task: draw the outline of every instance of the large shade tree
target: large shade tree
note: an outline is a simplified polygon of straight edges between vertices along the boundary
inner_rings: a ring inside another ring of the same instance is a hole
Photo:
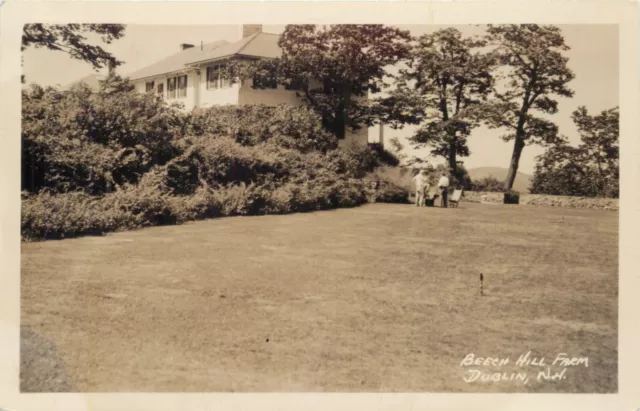
[[[74,59],[81,60],[91,64],[93,68],[97,70],[106,67],[116,67],[123,63],[99,45],[91,44],[88,40],[87,35],[96,34],[104,44],[109,44],[124,36],[125,26],[118,24],[71,24],[61,25],[34,23],[24,25],[21,47],[22,52],[29,48],[45,48],[51,50],[65,52]],[[25,83],[25,76],[20,79]]]
[[[531,192],[558,195],[570,195],[596,197],[618,197],[619,193],[619,111],[617,107],[603,111],[597,115],[590,115],[585,107],[579,107],[572,115],[581,137],[581,145],[573,146],[568,143],[567,139],[563,139],[547,149],[543,155],[539,155],[531,186]]]
[[[426,120],[409,140],[419,146],[427,145],[432,148],[431,154],[445,158],[448,162],[449,168],[455,173],[457,169],[457,160],[459,156],[469,156],[467,140],[472,130],[479,125],[482,111],[480,107],[487,99],[493,88],[494,80],[492,74],[495,64],[495,60],[492,54],[485,51],[486,41],[476,37],[463,37],[460,31],[454,28],[447,28],[419,37],[413,49],[411,62],[408,69],[401,71],[399,90],[404,93],[412,93],[414,101],[420,105]]]
[[[418,112],[407,99],[396,95],[368,98],[387,89],[389,85],[387,81],[392,78],[386,69],[410,58],[410,35],[408,31],[377,24],[363,25],[346,24],[325,26],[309,25],[287,25],[279,41],[283,56],[275,59],[264,59],[254,62],[233,61],[227,66],[228,74],[236,81],[250,78],[259,79],[257,87],[264,87],[270,84],[277,83],[291,89],[297,89],[300,98],[321,116],[324,126],[339,139],[344,138],[348,129],[356,130],[382,122],[395,126],[407,123],[415,123]]]
[[[124,36],[125,26],[118,24],[76,24],[56,25],[40,23],[36,24],[25,24],[23,28],[22,45],[22,50],[33,47],[65,52],[75,59],[82,60],[91,64],[96,70],[111,65],[116,66],[123,63],[98,45],[90,44],[86,36],[92,33],[98,35],[101,41],[107,44]]]
[[[574,77],[574,72],[567,66],[568,58],[562,53],[570,49],[565,43],[560,28],[553,26],[541,26],[533,24],[509,25],[488,26],[487,40],[496,47],[495,51],[501,64],[507,68],[505,82],[495,96],[495,102],[486,111],[488,127],[506,129],[507,133],[501,137],[506,141],[515,141],[504,188],[510,190],[513,186],[522,152],[526,145],[537,144],[544,145],[558,143],[558,127],[552,122],[536,114],[555,114],[559,108],[554,96],[573,97],[573,92],[567,85]]]

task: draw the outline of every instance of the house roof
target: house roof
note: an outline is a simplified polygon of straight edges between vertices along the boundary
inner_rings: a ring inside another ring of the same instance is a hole
[[[281,57],[282,51],[278,44],[280,35],[268,33],[259,32],[234,43],[228,44],[201,55],[199,59],[195,59],[189,62],[190,65],[203,62],[212,61],[237,55],[253,57],[272,58]]]
[[[281,48],[277,45],[280,35],[268,33],[259,32],[233,43],[229,43],[225,41],[218,41],[204,45],[202,50],[198,47],[189,48],[172,55],[158,62],[131,73],[128,77],[133,80],[156,76],[183,70],[189,66],[210,61],[213,61],[238,55],[251,57],[274,58],[281,56]]]
[[[140,69],[128,75],[131,80],[135,80],[179,71],[185,69],[187,64],[195,60],[200,60],[202,56],[207,55],[219,48],[227,47],[229,43],[225,41],[217,41],[205,44],[201,48],[197,46],[180,51],[165,58],[155,63]]]
[[[94,92],[99,91],[100,87],[100,81],[102,81],[107,77],[98,73],[88,75],[61,88],[61,91],[68,91],[74,86],[78,84],[83,83],[87,86]]]

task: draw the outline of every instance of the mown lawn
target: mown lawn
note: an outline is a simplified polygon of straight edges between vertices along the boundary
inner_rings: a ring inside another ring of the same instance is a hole
[[[158,227],[100,237],[22,244],[22,391],[399,391],[460,392],[465,391],[616,392],[617,388],[618,212],[462,203],[459,209],[419,208],[408,205],[368,205],[360,208],[292,215],[225,218],[177,226]],[[529,381],[465,382],[466,369],[459,364],[469,352],[482,357],[511,357],[510,365],[485,369],[492,372],[528,371]],[[526,351],[550,364],[559,353],[588,358],[588,366],[573,366],[557,381],[537,381],[537,367],[517,367],[512,363]],[[479,273],[485,277],[484,296],[479,296]]]

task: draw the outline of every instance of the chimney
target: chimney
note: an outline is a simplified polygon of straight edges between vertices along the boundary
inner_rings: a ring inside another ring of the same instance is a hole
[[[195,46],[192,44],[191,44],[184,43],[180,44],[180,50],[183,51],[190,48],[192,48]]]
[[[262,32],[262,25],[254,24],[246,24],[242,26],[242,38],[245,38],[255,34],[258,33]]]

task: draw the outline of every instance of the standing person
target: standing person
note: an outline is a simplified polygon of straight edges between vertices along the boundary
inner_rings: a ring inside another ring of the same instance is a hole
[[[425,205],[425,199],[427,194],[430,187],[428,180],[427,170],[421,170],[417,175],[413,177],[412,181],[414,182],[415,186],[416,206],[420,207]]]
[[[446,174],[446,173],[443,172],[440,178],[438,183],[438,187],[440,191],[441,197],[441,207],[446,208],[447,208],[448,192],[449,184],[449,179]]]

